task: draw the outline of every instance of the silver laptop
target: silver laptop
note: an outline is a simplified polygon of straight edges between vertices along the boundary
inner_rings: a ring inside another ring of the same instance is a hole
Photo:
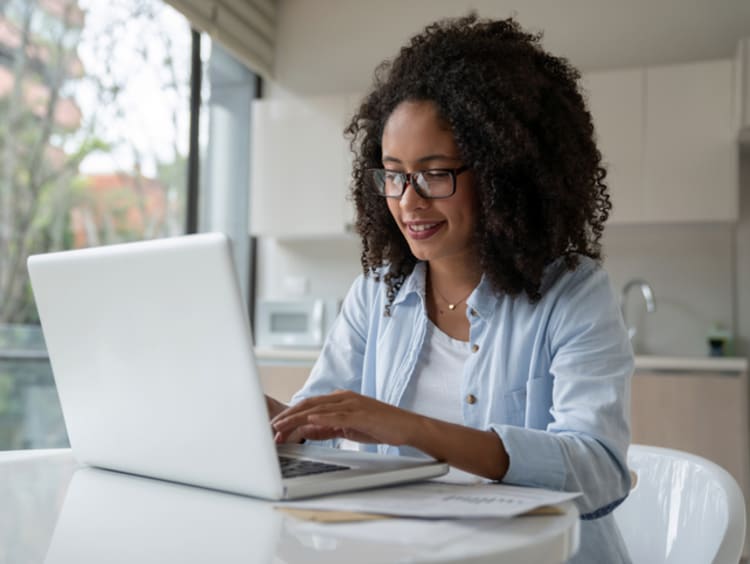
[[[416,480],[445,474],[447,465],[426,459],[394,457],[304,445],[275,446],[255,361],[246,309],[239,288],[227,236],[211,233],[31,256],[28,268],[72,450],[79,463],[269,499],[287,499]]]

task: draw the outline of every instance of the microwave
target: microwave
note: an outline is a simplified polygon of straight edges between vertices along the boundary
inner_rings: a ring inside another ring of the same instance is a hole
[[[259,300],[256,311],[256,325],[255,329],[256,345],[260,347],[284,347],[317,348],[321,347],[340,309],[340,300],[328,298],[292,300]]]

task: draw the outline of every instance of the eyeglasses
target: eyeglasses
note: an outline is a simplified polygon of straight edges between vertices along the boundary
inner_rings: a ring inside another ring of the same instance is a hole
[[[468,170],[469,166],[465,165],[455,169],[431,169],[409,173],[395,171],[384,169],[366,169],[365,177],[375,191],[380,195],[387,198],[400,198],[405,191],[407,184],[411,185],[420,197],[427,199],[437,199],[450,198],[456,191],[456,176]]]

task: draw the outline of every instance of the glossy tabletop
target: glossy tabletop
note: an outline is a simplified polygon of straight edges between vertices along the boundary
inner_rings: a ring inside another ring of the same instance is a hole
[[[334,524],[298,520],[276,509],[274,503],[246,497],[78,466],[69,450],[0,451],[0,563],[174,563],[235,562],[281,563],[470,562],[502,562],[525,563],[564,562],[578,547],[579,527],[578,513],[572,502],[561,504],[562,515],[529,516],[507,519],[434,520],[396,519]]]

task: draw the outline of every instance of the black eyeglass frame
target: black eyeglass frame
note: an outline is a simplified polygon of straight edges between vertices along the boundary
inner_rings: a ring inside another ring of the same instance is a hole
[[[371,175],[378,171],[384,173],[399,174],[404,177],[401,194],[395,195],[387,195],[375,186],[375,191],[380,197],[389,198],[400,199],[406,190],[407,185],[411,185],[420,197],[426,199],[444,199],[452,197],[456,193],[457,180],[457,176],[471,168],[467,164],[457,168],[436,168],[426,169],[409,173],[380,168],[369,168],[365,171]],[[424,193],[417,183],[412,180],[414,176],[420,174],[428,173],[431,172],[442,172],[451,174],[452,188],[450,194],[439,196],[433,196]]]

